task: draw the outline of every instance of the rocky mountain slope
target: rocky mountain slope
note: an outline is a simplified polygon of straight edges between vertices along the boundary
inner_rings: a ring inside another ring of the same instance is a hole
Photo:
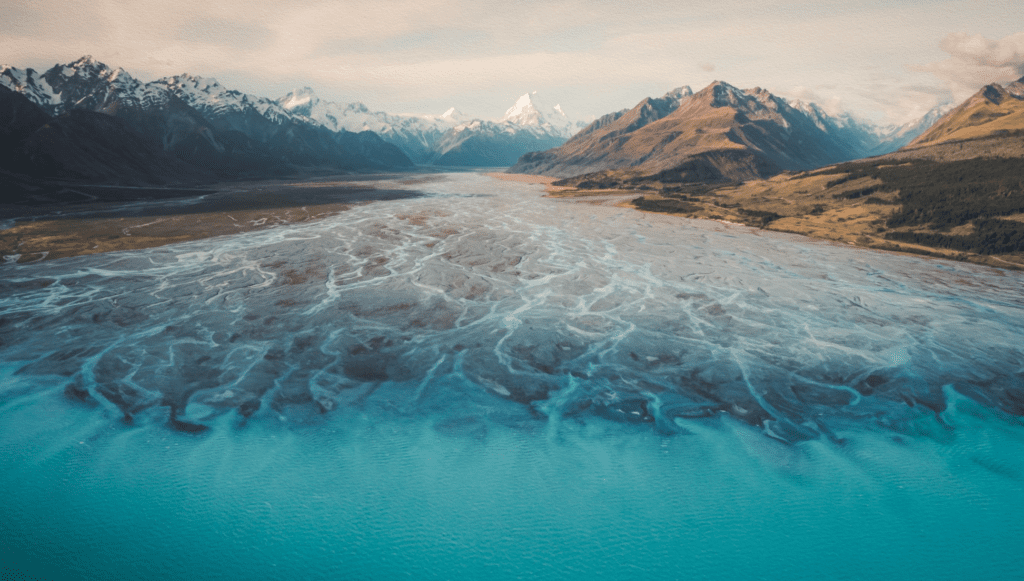
[[[861,120],[847,113],[832,115],[826,112],[817,104],[798,101],[790,101],[791,105],[805,114],[822,130],[851,146],[857,153],[859,158],[886,154],[902,148],[934,124],[936,120],[953,108],[953,104],[943,104],[933,108],[920,118],[900,125],[893,124],[880,126]]]
[[[22,95],[0,86],[0,125],[5,125],[9,130],[0,137],[5,154],[0,164],[5,170],[33,177],[95,182],[119,185],[162,184],[173,182],[194,181],[213,176],[189,166],[150,143],[124,121],[112,116],[86,110],[72,109],[52,118]]]
[[[783,170],[804,170],[858,158],[896,147],[900,140],[915,133],[917,124],[881,129],[859,121],[848,115],[833,118],[815,104],[786,101],[761,88],[741,90],[719,80],[696,94],[685,86],[658,98],[647,98],[629,110],[606,115],[578,133],[563,146],[549,151],[527,154],[508,171],[568,177],[610,170],[630,170],[643,176],[673,171],[681,181],[716,181],[741,180],[772,175]]]

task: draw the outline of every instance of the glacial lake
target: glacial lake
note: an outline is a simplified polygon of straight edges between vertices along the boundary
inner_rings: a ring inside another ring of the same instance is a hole
[[[379,180],[380,189],[420,191],[420,197],[362,204],[324,220],[143,250],[0,267],[0,570],[16,579],[584,579],[1024,579],[1024,273],[857,249],[790,235],[542,197],[544,188],[465,172]]]

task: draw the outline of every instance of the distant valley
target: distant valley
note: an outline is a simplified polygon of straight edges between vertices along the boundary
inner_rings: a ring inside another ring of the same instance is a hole
[[[40,73],[30,68],[0,67],[0,180],[6,205],[50,206],[88,201],[197,195],[206,184],[304,175],[404,171],[425,167],[510,167],[508,172],[561,177],[562,196],[617,192],[639,209],[712,219],[810,235],[866,247],[921,253],[1008,267],[1024,265],[1024,208],[1021,180],[1024,151],[1024,82],[988,86],[959,106],[942,106],[905,125],[877,126],[847,114],[832,115],[816,104],[783,99],[762,88],[742,90],[720,80],[696,92],[686,85],[587,123],[569,116],[560,104],[549,104],[535,92],[523,94],[496,120],[468,118],[453,107],[439,115],[399,115],[376,111],[359,102],[345,104],[324,100],[307,86],[273,100],[227,88],[213,79],[185,74],[144,83],[122,70],[85,57]]]

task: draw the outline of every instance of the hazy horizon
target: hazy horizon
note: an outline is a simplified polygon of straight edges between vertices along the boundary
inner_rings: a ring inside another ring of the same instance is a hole
[[[185,72],[218,79],[224,86],[275,99],[295,88],[310,86],[326,101],[364,102],[369,108],[393,113],[438,114],[453,106],[469,117],[496,118],[522,94],[537,90],[549,104],[560,103],[571,116],[584,120],[635,105],[640,100],[686,84],[697,90],[718,79],[742,88],[763,87],[780,96],[815,102],[834,113],[844,111],[877,123],[902,123],[919,117],[939,103],[961,101],[987,83],[1011,81],[1024,75],[1024,34],[1013,2],[914,2],[896,7],[873,1],[830,3],[728,1],[683,5],[644,1],[627,6],[612,2],[518,3],[435,1],[368,2],[224,3],[181,2],[171,6],[146,0],[127,8],[113,0],[94,2],[45,0],[37,2],[4,2],[0,22],[0,62],[42,70],[89,55],[113,67],[122,67],[142,81]]]

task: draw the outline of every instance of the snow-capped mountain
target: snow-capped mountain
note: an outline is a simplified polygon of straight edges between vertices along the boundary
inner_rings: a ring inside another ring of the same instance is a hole
[[[789,100],[788,104],[805,115],[822,131],[839,139],[848,145],[861,156],[869,155],[880,146],[884,138],[883,130],[875,125],[862,121],[847,113],[834,116],[827,113],[818,104],[795,100]]]
[[[66,65],[57,65],[40,75],[31,69],[23,70],[8,66],[0,67],[0,83],[30,99],[53,116],[72,110],[100,111],[120,118],[152,142],[188,161],[214,170],[225,177],[289,172],[296,166],[322,166],[345,170],[361,168],[387,168],[412,165],[399,149],[371,132],[336,131],[289,112],[276,101],[228,89],[213,79],[184,74],[143,84],[122,69],[113,69],[88,56]]]
[[[0,85],[0,188],[6,201],[27,200],[60,202],[64,183],[100,183],[108,185],[123,185],[188,184],[214,180],[215,176],[201,168],[184,163],[135,130],[124,120],[112,115],[84,109],[71,109],[54,118],[23,94],[11,90],[5,85]]]
[[[884,137],[881,144],[870,155],[877,155],[893,152],[906,146],[930,129],[944,116],[957,107],[956,103],[946,103],[935,107],[919,119],[899,126],[893,125],[883,128]]]
[[[253,168],[274,166],[284,162],[301,165],[339,164],[338,148],[358,158],[363,154],[381,159],[379,165],[403,164],[394,151],[384,152],[366,132],[374,133],[418,163],[462,165],[510,165],[523,153],[558,146],[586,124],[570,118],[560,104],[549,105],[538,99],[537,91],[522,95],[498,120],[468,119],[453,107],[439,115],[398,115],[372,110],[362,103],[336,103],[321,98],[309,87],[298,89],[278,99],[255,96],[225,87],[215,79],[184,74],[143,83],[122,69],[113,69],[87,56],[74,62],[56,66],[43,73],[6,66],[0,68],[0,83],[22,94],[54,116],[73,109],[100,111],[123,118],[140,131],[160,143],[165,150],[191,151],[190,156],[274,157],[241,164]]]
[[[276,100],[241,93],[236,90],[230,90],[223,86],[215,79],[196,76],[188,74],[183,74],[157,80],[150,84],[156,89],[162,88],[166,94],[180,99],[209,119],[230,119],[229,124],[239,118],[257,116],[277,125],[285,124],[295,120]]]
[[[536,91],[520,96],[499,120],[493,121],[477,119],[457,125],[449,130],[434,146],[434,153],[430,160],[435,165],[501,167],[513,165],[519,157],[528,152],[540,151],[561,145],[586,124],[571,119],[559,104],[549,106],[538,100]]]
[[[507,110],[499,122],[507,122],[513,125],[530,129],[537,133],[542,133],[548,135],[561,135],[567,139],[584,127],[586,123],[575,121],[568,116],[559,103],[552,106],[545,104],[542,100],[538,100],[537,90],[520,96],[514,105]]]
[[[895,151],[906,145],[929,128],[943,115],[953,108],[954,104],[942,104],[932,109],[919,119],[900,125],[893,124],[880,126],[859,119],[848,113],[837,115],[829,115],[818,105],[797,100],[790,100],[789,104],[806,115],[823,131],[838,138],[852,146],[861,157],[881,155]]]
[[[44,109],[48,114],[57,115],[71,109],[83,109],[113,113],[120,106],[143,108],[166,104],[166,95],[161,91],[142,83],[120,68],[114,70],[89,56],[85,56],[70,64],[55,66],[40,75],[33,69],[22,70],[6,65],[0,67],[0,82],[9,88],[24,95]]]
[[[61,96],[54,93],[48,82],[32,68],[24,70],[15,68],[4,64],[0,69],[0,84],[14,91],[22,94],[49,113],[61,104]]]
[[[398,146],[416,163],[446,165],[499,166],[512,164],[524,152],[558,146],[586,124],[570,118],[559,104],[549,106],[538,100],[537,91],[521,95],[499,120],[468,119],[453,107],[439,115],[395,115],[372,110],[360,102],[345,104],[321,100],[312,88],[307,87],[290,92],[276,101],[290,114],[336,131],[373,131],[385,140]]]
[[[497,122],[477,119],[457,126],[447,132],[434,146],[434,155],[431,159],[432,164],[450,166],[503,167],[511,165],[526,152],[542,150],[557,146],[565,142],[565,138],[558,134],[547,133],[541,128],[522,126],[507,121]]]
[[[373,131],[389,142],[399,147],[416,163],[426,163],[432,156],[434,146],[448,130],[465,119],[454,107],[439,115],[392,115],[384,112],[371,110],[360,102],[345,104],[321,100],[310,87],[305,87],[293,91],[276,101],[285,111],[335,131]]]

